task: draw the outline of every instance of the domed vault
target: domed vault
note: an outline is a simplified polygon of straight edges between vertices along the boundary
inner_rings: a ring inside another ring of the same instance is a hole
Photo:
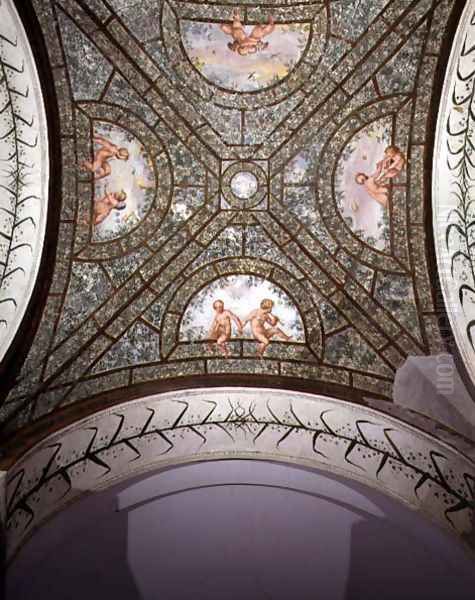
[[[464,435],[474,424],[470,363],[475,364],[473,319],[475,228],[469,194],[473,167],[463,132],[472,134],[474,80],[464,62],[474,28],[466,8],[447,75],[435,157],[440,181],[434,185],[434,216],[430,191],[435,122],[452,40],[462,8],[451,0],[295,1],[212,3],[176,0],[5,0],[0,7],[0,106],[5,103],[0,129],[0,159],[8,165],[0,185],[7,195],[0,202],[0,337],[1,378],[0,435],[4,470],[9,471],[7,513],[12,552],[50,512],[31,503],[50,479],[59,478],[51,511],[71,501],[78,460],[113,471],[107,452],[122,438],[124,420],[135,433],[124,447],[145,471],[159,463],[148,460],[139,438],[151,435],[150,422],[174,393],[170,419],[153,425],[164,454],[176,447],[168,433],[178,426],[206,445],[209,437],[202,427],[215,427],[237,443],[213,442],[208,456],[249,456],[260,442],[267,457],[302,462],[321,459],[322,464],[395,495],[473,543],[474,442],[460,434],[438,401],[416,412],[400,406],[393,388],[397,371],[409,357],[439,355],[449,349],[465,384]],[[229,401],[227,417],[225,393],[215,402],[212,388],[240,386],[243,400]],[[208,457],[202,447],[177,453],[176,462]],[[383,471],[393,463],[408,479],[393,485]],[[342,444],[338,458],[317,444],[334,437]],[[365,447],[370,464],[353,464],[352,452]],[[438,292],[435,238],[444,298]],[[295,435],[311,441],[304,451],[294,440]],[[339,416],[338,426],[326,420],[326,411]],[[108,442],[99,449],[94,429]],[[264,432],[278,432],[270,447]],[[455,193],[444,188],[454,176]],[[180,389],[182,393],[187,408],[180,413]],[[50,448],[69,448],[64,457]],[[440,266],[448,250],[450,267]],[[446,308],[458,345],[453,343]],[[462,152],[465,170],[456,161]],[[442,199],[452,197],[447,211]],[[122,466],[119,476],[133,472]]]

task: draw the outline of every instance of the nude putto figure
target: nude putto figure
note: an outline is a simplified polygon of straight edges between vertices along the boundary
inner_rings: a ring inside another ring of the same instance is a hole
[[[263,357],[266,349],[270,343],[271,339],[275,336],[287,342],[291,337],[284,333],[280,328],[276,326],[279,321],[278,317],[272,314],[274,303],[272,299],[263,299],[260,304],[260,308],[253,310],[244,320],[242,324],[243,329],[249,321],[251,325],[251,329],[255,340],[259,342],[257,353],[259,357]]]
[[[93,219],[94,225],[97,225],[104,221],[109,215],[113,209],[122,210],[126,208],[127,193],[123,190],[119,192],[108,192],[100,199],[94,201],[94,215]]]
[[[229,356],[229,349],[226,343],[231,339],[232,327],[231,321],[233,321],[237,326],[239,332],[241,333],[243,326],[241,320],[232,311],[225,309],[223,301],[218,299],[213,302],[213,308],[215,311],[215,315],[209,330],[208,337],[211,340],[216,341],[216,344],[219,349],[225,356]],[[211,342],[208,347],[212,349]]]
[[[383,160],[377,163],[376,179],[377,183],[381,183],[388,179],[396,177],[403,169],[406,163],[406,160],[404,155],[398,147],[394,146],[388,146],[385,150]]]
[[[364,173],[357,173],[355,177],[355,182],[359,185],[363,185],[371,197],[383,206],[387,207],[389,196],[389,187],[385,182],[397,176],[402,170],[407,162],[401,150],[395,146],[388,146],[385,150],[383,159],[377,163],[376,173],[368,176]]]
[[[247,35],[241,22],[239,11],[236,10],[233,14],[233,22],[220,25],[222,31],[233,38],[233,42],[228,43],[228,48],[242,56],[250,54],[254,54],[259,51],[266,49],[270,43],[263,42],[262,38],[271,34],[275,28],[273,17],[269,15],[267,24],[261,24],[255,25],[250,35]]]
[[[374,175],[369,176],[361,172],[356,174],[355,178],[355,182],[360,185],[364,186],[369,196],[375,200],[384,207],[386,208],[388,203],[389,193],[389,188],[387,185],[378,183]]]
[[[101,146],[100,147],[95,154],[93,161],[86,161],[81,164],[82,168],[93,173],[96,181],[110,175],[112,170],[109,161],[114,158],[126,161],[129,159],[129,153],[127,149],[119,147],[100,135],[94,135],[93,141]]]

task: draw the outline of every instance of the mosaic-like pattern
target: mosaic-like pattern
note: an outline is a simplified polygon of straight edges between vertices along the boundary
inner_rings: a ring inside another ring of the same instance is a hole
[[[441,347],[427,266],[423,174],[429,105],[439,51],[453,3],[449,0],[353,2],[271,2],[264,8],[249,1],[233,4],[156,0],[133,3],[123,0],[38,0],[33,2],[46,37],[60,106],[64,173],[63,205],[55,276],[38,334],[16,386],[2,406],[2,419],[9,429],[30,422],[56,409],[120,387],[125,397],[136,385],[192,376],[237,375],[310,381],[318,390],[330,386],[334,395],[362,399],[368,395],[390,401],[394,373],[409,354],[431,354]],[[207,291],[219,282],[234,282],[223,297]],[[246,296],[241,294],[242,277],[253,281]],[[105,216],[101,223],[92,223],[98,214]]]
[[[473,462],[442,442],[392,418],[365,407],[360,407],[326,397],[278,390],[226,388],[222,389],[188,390],[186,396],[181,392],[163,394],[122,405],[87,418],[41,442],[8,471],[6,501],[7,552],[10,557],[44,520],[82,495],[151,469],[186,461],[228,458],[248,458],[284,460],[325,469],[366,483],[424,513],[454,534],[473,544],[473,509],[475,471]]]

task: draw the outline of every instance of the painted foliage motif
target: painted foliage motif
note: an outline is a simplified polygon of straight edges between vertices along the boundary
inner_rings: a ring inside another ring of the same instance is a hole
[[[144,147],[136,137],[120,127],[104,122],[96,122],[93,136],[94,148],[93,159],[85,162],[81,165],[83,170],[91,173],[94,179],[94,195],[92,220],[93,228],[93,241],[104,241],[120,237],[133,229],[146,215],[154,200],[156,181],[152,162]]]
[[[475,164],[473,152],[475,147],[475,114],[474,110],[475,94],[475,17],[472,3],[468,3],[459,26],[447,72],[439,113],[433,169],[433,194],[434,230],[439,274],[445,301],[458,349],[474,384],[475,379]]]
[[[345,148],[337,167],[335,191],[339,211],[352,231],[364,241],[379,250],[385,251],[389,250],[390,232],[390,221],[389,217],[391,192],[391,182],[405,167],[406,159],[400,150],[391,144],[392,134],[392,120],[388,119],[375,121],[362,129],[353,137]]]
[[[184,341],[197,341],[208,340],[210,344],[216,343],[219,350],[225,355],[229,355],[227,344],[232,338],[254,339],[257,343],[257,354],[262,357],[272,338],[284,341],[305,342],[303,324],[297,308],[287,294],[277,286],[261,278],[248,275],[223,277],[202,289],[193,299],[186,310],[182,321],[180,339]]]
[[[39,270],[45,233],[48,207],[49,150],[44,103],[33,53],[13,2],[8,0],[0,3],[0,189],[0,360],[4,357],[15,335],[27,308]]]
[[[44,10],[48,48],[64,48],[64,67],[53,74],[64,103],[65,131],[71,132],[62,163],[70,169],[77,155],[76,179],[68,181],[59,249],[63,271],[55,275],[54,292],[23,378],[25,385],[13,391],[5,419],[26,422],[60,406],[112,390],[169,378],[241,374],[298,378],[341,388],[341,397],[391,397],[394,373],[409,355],[434,353],[440,341],[425,257],[424,192],[423,180],[427,115],[437,55],[451,3],[430,3],[425,0],[357,2],[276,2],[263,5],[150,0],[139,3],[119,0],[97,3],[32,0]],[[78,71],[87,44],[90,68]],[[451,226],[449,242],[455,244],[456,226]],[[34,414],[22,409],[28,403],[38,408]],[[108,36],[97,31],[101,22]]]
[[[311,24],[305,23],[276,24],[271,14],[267,16],[267,22],[263,23],[248,24],[242,21],[240,14],[237,10],[229,22],[219,24],[185,20],[182,21],[181,28],[184,47],[193,66],[212,83],[225,89],[245,92],[261,90],[280,81],[287,76],[301,59],[308,42]]]
[[[267,389],[226,387],[165,393],[121,405],[95,414],[42,440],[33,451],[23,456],[10,470],[7,486],[9,500],[6,513],[7,549],[10,558],[31,532],[57,511],[71,503],[82,494],[89,494],[142,472],[189,460],[216,458],[270,457],[276,460],[287,460],[345,474],[405,502],[415,510],[424,512],[449,531],[469,539],[471,529],[474,470],[473,462],[456,450],[419,430],[369,408],[318,395]]]

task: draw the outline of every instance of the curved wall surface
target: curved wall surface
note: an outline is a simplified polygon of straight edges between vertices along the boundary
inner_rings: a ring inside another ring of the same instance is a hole
[[[26,311],[38,274],[44,241],[48,203],[49,161],[47,126],[43,97],[32,49],[12,0],[4,0],[0,5],[0,257],[0,362],[5,355],[16,333]]]
[[[433,194],[434,232],[440,280],[448,314],[459,350],[471,379],[475,383],[475,197],[474,193],[475,175],[475,69],[474,65],[475,51],[475,1],[469,0],[459,25],[453,46],[445,80],[438,120],[433,167]]]
[[[475,480],[474,463],[452,447],[398,420],[368,408],[325,397],[295,392],[249,388],[218,388],[164,393],[114,407],[86,418],[47,438],[31,450],[8,471],[6,493],[7,554],[12,557],[31,534],[49,517],[86,493],[106,488],[121,480],[159,467],[192,461],[225,458],[271,459],[320,468],[370,485],[419,511],[469,544],[473,543],[473,488]]]
[[[426,158],[432,151],[431,99],[459,3],[445,1],[303,2],[241,3],[242,27],[268,33],[256,53],[238,53],[228,33],[235,7],[228,4],[158,0],[144,2],[65,0],[24,0],[21,4],[37,19],[48,53],[50,79],[58,98],[59,116],[54,121],[61,143],[62,201],[54,215],[58,223],[54,272],[30,351],[13,386],[0,401],[0,435],[15,437],[17,429],[55,419],[55,412],[115,398],[120,402],[170,389],[235,383],[311,390],[356,403],[378,398],[381,411],[391,411],[395,372],[409,356],[436,354],[443,348],[433,296],[425,226],[427,213]],[[235,316],[223,342],[217,344],[214,302],[220,298]],[[266,332],[268,345],[248,318],[264,302],[278,328]]]
[[[33,596],[50,600],[95,600],[112,597],[116,600],[186,600],[218,600],[312,599],[316,597],[334,600],[364,599],[369,600],[412,598],[438,600],[471,598],[475,579],[472,562],[455,540],[405,506],[359,483],[316,470],[272,462],[242,459],[204,462],[177,466],[132,479],[87,497],[67,508],[43,526],[21,550],[10,566],[7,575],[7,600],[30,600]]]

